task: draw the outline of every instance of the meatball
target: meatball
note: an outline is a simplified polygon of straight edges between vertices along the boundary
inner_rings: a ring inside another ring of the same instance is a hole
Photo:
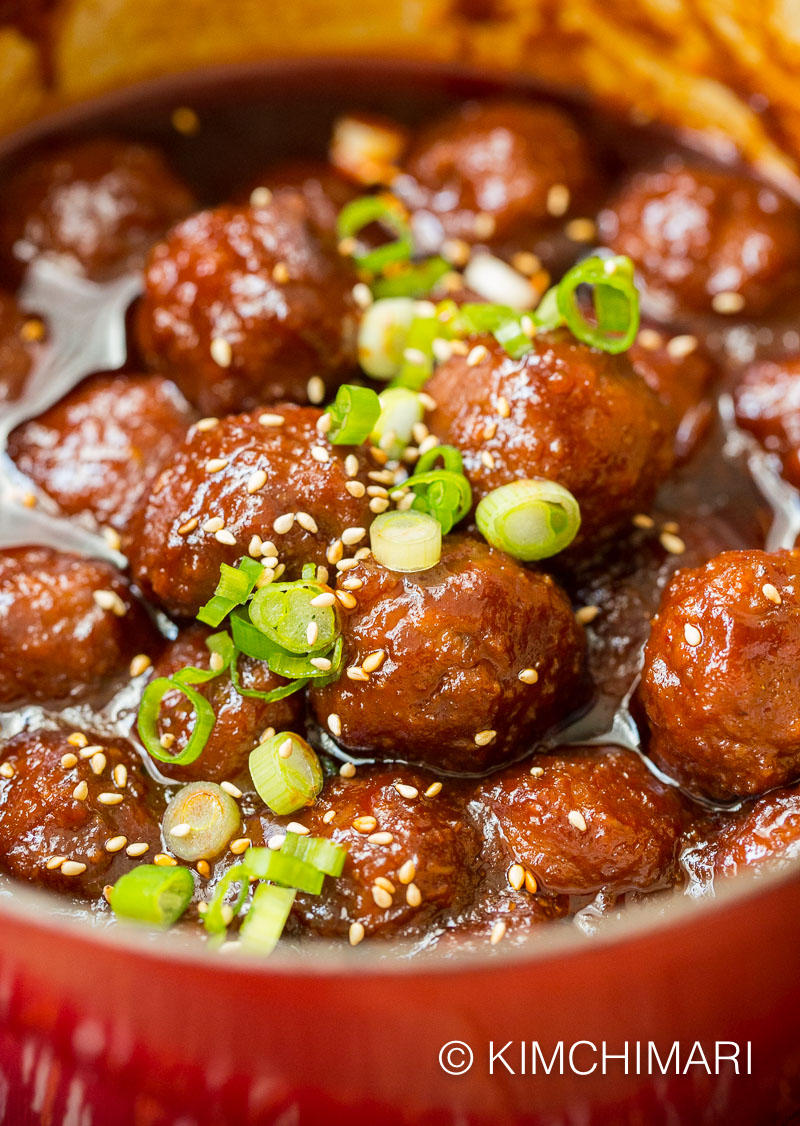
[[[662,768],[691,792],[719,800],[759,793],[800,778],[800,714],[797,704],[800,651],[800,551],[769,553],[753,550],[724,552],[702,567],[678,572],[664,593],[645,651],[641,693],[650,728],[649,753]]]
[[[624,185],[610,207],[600,215],[600,235],[616,253],[631,256],[650,296],[669,314],[701,313],[711,311],[758,316],[767,311],[780,297],[796,290],[800,273],[800,215],[794,205],[773,190],[732,172],[688,167],[674,159],[661,168],[637,173]]]
[[[269,557],[274,542],[279,561],[285,565],[287,578],[299,577],[303,563],[324,564],[331,544],[336,544],[345,528],[366,528],[372,517],[365,488],[369,463],[362,448],[331,446],[315,427],[322,413],[314,408],[284,405],[266,413],[228,417],[212,426],[197,426],[158,477],[134,524],[129,553],[137,581],[150,596],[178,615],[192,615],[215,592],[221,562],[233,564],[263,539]]]
[[[314,806],[292,817],[315,835],[339,841],[349,849],[342,877],[326,879],[321,896],[298,895],[294,910],[304,928],[324,937],[347,935],[352,923],[360,923],[368,935],[421,934],[443,913],[456,911],[471,898],[477,876],[477,860],[481,847],[480,835],[467,814],[468,793],[454,780],[447,780],[435,796],[425,796],[435,778],[405,767],[389,768],[383,766],[360,768],[353,779],[330,778]],[[244,834],[257,844],[280,830],[281,821],[265,829],[257,816],[247,821]],[[376,839],[375,834],[387,834],[390,839]]]
[[[138,857],[159,852],[161,842],[159,820],[164,803],[142,769],[141,761],[130,743],[75,731],[71,736],[61,730],[24,731],[0,745],[0,865],[16,877],[67,893],[93,898],[141,860],[128,856],[126,848],[138,845],[147,847],[134,850]]]
[[[318,721],[332,730],[344,747],[380,758],[396,758],[456,771],[479,771],[517,756],[583,702],[581,679],[585,642],[566,597],[550,576],[526,570],[503,553],[463,535],[444,539],[441,562],[429,570],[405,574],[388,570],[369,558],[347,573],[347,580],[360,579],[356,605],[343,622],[347,673],[331,684],[312,690],[310,699]]]
[[[800,356],[792,356],[778,361],[764,361],[753,364],[747,370],[735,391],[736,418],[739,426],[753,434],[765,450],[776,454],[781,460],[784,475],[789,482],[800,489]]]
[[[29,376],[37,359],[38,345],[44,336],[44,326],[40,320],[25,315],[11,294],[0,290],[0,406],[18,399],[24,391]]]
[[[251,696],[241,696],[233,685],[229,672],[225,672],[209,682],[194,686],[212,705],[216,718],[212,731],[199,758],[189,765],[179,767],[159,762],[158,769],[167,776],[186,782],[199,780],[219,782],[236,778],[245,771],[249,754],[259,742],[261,734],[269,726],[278,730],[294,728],[302,713],[302,694],[297,693],[272,703]],[[170,676],[186,666],[209,668],[209,651],[205,642],[211,631],[197,625],[186,628],[168,647],[152,672],[155,677]],[[184,695],[174,691],[162,700],[158,729],[160,736],[173,737],[175,753],[186,745],[193,729],[194,711]],[[265,662],[240,655],[237,668],[240,684],[244,689],[271,692],[286,682],[271,672]]]
[[[550,892],[585,895],[605,889],[617,893],[662,887],[674,882],[678,872],[678,847],[684,824],[683,802],[677,791],[659,781],[635,752],[617,746],[570,748],[535,756],[534,760],[512,767],[486,780],[476,796],[493,813],[507,848],[508,863],[524,866]]]
[[[63,266],[99,282],[142,265],[147,250],[177,220],[193,208],[193,198],[187,187],[175,176],[159,152],[148,146],[106,138],[72,143],[31,161],[14,174],[4,187],[2,217],[0,221],[0,253],[10,262],[25,263],[41,255],[56,258]]]
[[[794,788],[776,790],[744,805],[733,813],[713,813],[687,835],[687,845],[692,857],[685,857],[685,863],[694,871],[702,870],[701,865],[722,876],[736,875],[743,870],[760,868],[764,865],[789,861],[800,855],[800,789]]]
[[[338,215],[345,205],[359,194],[358,190],[330,165],[320,161],[296,159],[267,167],[261,175],[253,179],[244,194],[244,201],[256,206],[268,205],[270,198],[278,200],[299,194],[305,206],[308,217],[314,226],[327,235],[335,235]]]
[[[445,236],[477,243],[547,227],[568,210],[571,202],[581,205],[598,174],[586,144],[572,119],[556,107],[512,102],[465,105],[421,130],[408,153],[404,168],[414,183],[409,193],[412,202],[418,193],[420,207],[436,217]]]
[[[106,693],[112,680],[122,674],[135,654],[152,651],[160,639],[141,604],[135,599],[123,577],[108,563],[42,547],[24,547],[0,550],[0,707],[52,702],[73,703]]]
[[[532,350],[519,359],[513,359],[490,337],[476,343],[467,357],[456,355],[439,366],[425,388],[438,405],[426,418],[429,428],[442,442],[458,446],[477,501],[494,489],[518,479],[540,477],[551,479],[571,490],[580,504],[582,522],[578,545],[612,532],[633,514],[646,509],[670,467],[672,430],[669,413],[634,370],[627,358],[599,352],[560,332],[535,338]]]
[[[122,534],[164,463],[176,451],[195,415],[175,385],[159,376],[112,374],[91,376],[36,419],[25,422],[10,434],[8,451],[18,468],[43,490],[65,515],[89,517],[95,525],[110,527]]]
[[[149,366],[172,376],[192,403],[208,414],[227,413],[285,399],[298,402],[317,401],[316,381],[334,387],[356,362],[356,304],[352,292],[357,278],[351,266],[309,221],[302,197],[290,192],[259,208],[226,206],[189,217],[152,251],[146,271],[145,292],[137,317],[138,341]]]
[[[706,432],[711,418],[713,406],[710,394],[715,377],[715,367],[709,354],[693,335],[666,336],[652,327],[644,327],[627,354],[634,369],[654,392],[670,415],[675,436],[674,449],[676,461],[686,461]]]

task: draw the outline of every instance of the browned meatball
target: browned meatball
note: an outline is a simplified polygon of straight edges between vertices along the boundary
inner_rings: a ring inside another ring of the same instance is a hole
[[[177,450],[195,414],[174,384],[158,376],[109,374],[90,377],[38,417],[19,426],[10,436],[8,450],[17,467],[48,495],[65,515],[90,517],[97,526],[109,526],[122,534],[164,463]]]
[[[25,263],[40,255],[56,258],[67,267],[96,280],[103,280],[142,265],[146,251],[176,220],[190,211],[194,201],[188,188],[172,173],[159,151],[147,146],[106,138],[73,143],[31,161],[14,174],[3,190],[3,213],[0,222],[0,252],[9,261]]]
[[[197,214],[175,227],[168,238],[153,249],[146,271],[146,291],[138,312],[138,340],[149,365],[173,376],[192,403],[208,414],[233,412],[284,399],[300,402],[318,401],[314,389],[309,397],[308,382],[314,376],[334,387],[355,363],[356,304],[352,292],[356,277],[351,267],[308,221],[306,205],[296,193],[289,193],[260,208],[226,206]]]
[[[38,318],[26,316],[11,293],[0,291],[0,404],[16,401],[22,393],[37,357],[39,343],[44,336],[44,326]]]
[[[641,691],[651,733],[649,753],[664,770],[691,791],[719,800],[758,793],[800,778],[800,711],[797,706],[800,659],[800,551],[769,553],[753,550],[724,552],[700,568],[678,572],[665,592],[646,647]]]
[[[69,743],[67,732],[60,730],[24,731],[0,745],[0,865],[17,877],[68,893],[94,898],[100,896],[103,888],[142,860],[129,857],[125,848],[144,843],[151,858],[161,846],[159,819],[164,803],[142,769],[141,761],[129,743],[116,739],[111,741],[89,733],[76,732]],[[82,757],[82,749],[94,748],[93,758]],[[75,734],[82,738],[83,747],[74,743]]]
[[[32,703],[73,702],[104,694],[114,678],[122,674],[135,654],[152,651],[160,639],[142,606],[132,594],[125,579],[109,563],[39,547],[26,547],[0,550],[0,707]]]
[[[488,779],[476,795],[495,816],[508,851],[508,864],[522,865],[550,892],[585,895],[605,889],[618,893],[666,886],[676,880],[678,846],[684,823],[683,803],[677,791],[657,780],[637,754],[619,747],[566,748],[538,756]]]
[[[739,425],[753,434],[766,451],[777,454],[780,459],[786,479],[800,488],[800,356],[792,356],[778,361],[761,361],[750,366],[735,391],[736,418]]]
[[[308,828],[312,835],[330,838],[346,845],[349,851],[342,877],[326,879],[321,896],[298,895],[294,911],[306,929],[325,936],[347,935],[351,924],[360,922],[368,935],[421,934],[442,913],[455,911],[470,899],[477,877],[477,860],[481,846],[480,836],[467,813],[468,793],[454,780],[446,780],[437,796],[425,797],[425,792],[434,782],[434,777],[406,767],[361,767],[353,779],[334,778],[327,781],[316,805],[292,818]],[[255,844],[263,843],[265,828],[256,816],[246,822],[245,834]],[[266,828],[267,837],[279,832],[286,818]],[[397,786],[410,787],[417,795],[399,793]],[[391,834],[391,839],[375,839],[375,834]],[[325,819],[333,811],[332,821]]]
[[[212,681],[194,686],[212,705],[216,718],[213,729],[199,758],[187,766],[174,766],[159,762],[158,769],[167,776],[184,781],[203,780],[218,782],[237,778],[245,771],[249,754],[259,742],[261,733],[270,726],[278,730],[294,728],[302,713],[303,698],[300,692],[271,703],[252,697],[240,695],[234,687],[229,672],[225,672]],[[168,647],[152,672],[155,677],[169,676],[188,666],[204,669],[209,668],[209,651],[204,641],[212,632],[198,625],[184,629]],[[186,745],[194,725],[194,711],[184,695],[174,691],[162,700],[158,729],[160,736],[173,736],[175,754]],[[244,689],[270,692],[284,684],[284,680],[270,672],[266,663],[241,656],[238,663],[239,682]]]
[[[771,189],[732,172],[687,167],[673,159],[660,169],[636,173],[624,186],[600,219],[601,236],[617,253],[631,256],[650,295],[670,314],[713,311],[759,316],[797,286],[800,269],[800,215],[795,206]]]
[[[568,488],[579,502],[582,522],[578,545],[610,533],[636,512],[645,511],[672,463],[670,416],[625,357],[597,351],[560,332],[535,338],[533,349],[520,359],[513,359],[489,337],[476,342],[468,357],[456,355],[438,367],[425,389],[438,404],[426,419],[430,429],[442,442],[458,446],[477,501],[493,489],[518,479],[537,477],[549,478]]]
[[[691,454],[707,430],[713,407],[710,395],[715,376],[714,364],[708,352],[692,334],[671,336],[645,326],[627,354],[634,369],[655,393],[670,415],[675,434],[674,445],[676,460],[683,461]]]
[[[692,829],[687,836],[687,847],[692,853],[683,860],[693,872],[705,870],[724,876],[736,875],[741,871],[789,861],[800,855],[800,789],[794,788],[776,790],[748,803],[735,812],[711,814]]]
[[[421,206],[439,220],[445,235],[477,243],[551,225],[569,209],[571,201],[580,206],[597,174],[585,142],[571,118],[556,107],[515,102],[500,102],[483,104],[470,103],[425,127],[418,135],[406,159],[405,169],[421,190]]]
[[[406,574],[390,571],[369,558],[347,573],[347,579],[359,578],[363,585],[356,591],[357,605],[344,619],[345,664],[357,671],[369,656],[379,665],[361,679],[351,679],[349,672],[325,687],[313,690],[310,697],[318,721],[332,729],[343,746],[382,758],[396,758],[456,771],[479,771],[520,754],[582,702],[580,682],[585,642],[566,597],[550,576],[526,570],[509,557],[481,542],[460,535],[444,539],[441,562],[429,570]]]
[[[273,543],[290,579],[297,577],[304,562],[325,563],[328,550],[346,528],[367,527],[372,516],[363,486],[372,484],[366,476],[369,464],[362,448],[331,446],[315,427],[322,413],[314,408],[284,405],[263,413],[227,417],[209,429],[197,426],[159,476],[134,526],[129,553],[137,580],[150,596],[178,615],[193,615],[215,590],[221,563],[233,564],[249,551],[254,535],[268,544]],[[278,518],[297,513],[287,532]]]
[[[321,231],[331,235],[335,234],[338,216],[343,207],[360,193],[355,187],[330,165],[320,161],[296,159],[268,166],[258,177],[254,177],[243,194],[243,201],[256,206],[265,206],[271,197],[279,200],[287,196],[299,194],[304,203],[311,222]]]

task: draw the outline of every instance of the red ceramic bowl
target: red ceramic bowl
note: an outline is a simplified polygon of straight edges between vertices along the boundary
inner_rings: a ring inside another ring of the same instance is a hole
[[[800,1097],[800,867],[760,878],[730,881],[712,902],[654,901],[630,908],[593,939],[570,927],[545,928],[525,948],[442,960],[380,960],[374,949],[356,952],[320,946],[313,958],[277,954],[266,963],[209,953],[185,935],[148,936],[121,926],[90,925],[44,894],[20,885],[0,898],[0,1122],[18,1126],[256,1126],[447,1126],[601,1126],[752,1126],[800,1121]],[[236,101],[254,90],[275,94],[277,111],[261,128],[281,130],[282,104],[292,91],[325,89],[327,112],[387,85],[388,65],[377,73],[343,63],[316,67],[278,64],[224,71],[225,78],[208,74],[139,88],[38,124],[0,147],[2,162],[13,160],[23,143],[95,123],[133,128],[159,138],[170,126],[151,117],[152,105]],[[476,79],[395,65],[390,70],[420,97],[474,91]],[[208,185],[227,160],[225,151],[202,151],[199,159]],[[313,138],[318,131],[312,114],[297,115],[297,99],[291,129]]]

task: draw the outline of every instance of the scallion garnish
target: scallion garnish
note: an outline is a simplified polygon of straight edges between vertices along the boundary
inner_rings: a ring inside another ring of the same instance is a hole
[[[417,315],[417,302],[409,298],[393,297],[375,301],[364,311],[360,321],[358,333],[358,357],[360,366],[366,374],[377,380],[389,380],[396,376],[403,363],[403,355],[410,326]]]
[[[403,361],[397,376],[393,382],[395,386],[402,387],[415,391],[420,391],[433,372],[434,360],[433,344],[436,337],[446,334],[442,323],[435,315],[418,315],[412,322],[408,331],[403,352]]]
[[[202,917],[203,923],[207,931],[213,935],[223,934],[232,920],[242,908],[249,888],[249,875],[243,863],[239,863],[228,869],[217,883],[214,895]],[[227,901],[231,886],[236,883],[240,886],[233,901]]]
[[[249,607],[250,620],[265,637],[293,654],[317,654],[332,648],[339,628],[335,606],[314,606],[314,602],[323,589],[319,583],[299,580],[292,582],[269,584],[256,593]]]
[[[168,804],[162,822],[162,829],[166,843],[173,853],[181,859],[191,862],[201,859],[210,859],[220,854],[233,836],[241,823],[241,815],[238,805],[228,793],[215,783],[196,781],[181,788]]]
[[[191,901],[194,890],[193,874],[186,868],[175,866],[139,865],[119,878],[110,891],[109,901],[113,911],[119,917],[163,928],[169,927],[179,919]]]
[[[143,744],[150,755],[157,760],[175,765],[188,765],[196,760],[204,748],[215,723],[215,713],[209,701],[192,687],[173,678],[159,677],[149,683],[143,692],[137,719],[137,729]],[[161,746],[158,723],[162,702],[171,692],[179,692],[189,701],[195,714],[194,725],[185,747],[174,755]]]
[[[198,620],[210,626],[216,628],[234,607],[245,602],[252,592],[256,582],[263,570],[263,565],[250,558],[243,558],[235,568],[224,563],[220,565],[220,577],[214,595],[197,613]]]
[[[408,298],[426,298],[442,279],[453,270],[451,264],[441,257],[433,257],[414,265],[410,265],[407,270],[376,279],[372,284],[371,288],[375,299]]]
[[[273,672],[289,680],[312,679],[320,685],[337,677],[341,669],[342,640],[340,635],[329,652],[318,656],[294,654],[269,639],[251,622],[245,609],[235,610],[231,617],[231,628],[237,650],[255,659],[265,661]],[[314,659],[318,664],[311,664]]]
[[[250,753],[249,767],[254,786],[262,799],[274,812],[281,815],[292,813],[313,803],[322,788],[323,778],[321,767],[315,752],[303,738],[291,732],[281,732],[267,739]]]
[[[624,255],[606,258],[592,257],[584,260],[567,272],[557,287],[558,308],[571,332],[581,341],[610,353],[618,353],[627,350],[635,340],[639,326],[639,300],[633,277],[633,262]],[[594,308],[594,320],[587,319],[578,297],[578,289],[582,284],[593,288]]]
[[[379,563],[391,570],[402,572],[414,572],[426,570],[436,565],[441,557],[442,526],[437,519],[426,513],[410,510],[387,512],[377,516],[370,526],[370,539],[372,553]]]
[[[299,857],[266,848],[251,848],[244,854],[243,863],[251,878],[266,879],[286,887],[291,887],[310,894],[320,895],[325,877],[325,873]]]
[[[389,458],[398,458],[410,442],[415,425],[422,421],[425,409],[418,393],[403,387],[392,387],[380,393],[379,397],[381,412],[370,436],[372,443],[384,451]]]
[[[296,894],[296,890],[265,883],[257,887],[249,910],[246,915],[240,931],[240,940],[243,948],[248,952],[266,956],[272,953],[282,933],[289,916]]]
[[[369,388],[353,385],[343,385],[338,390],[334,403],[327,408],[327,413],[332,420],[327,436],[332,445],[359,445],[368,437],[380,414],[380,406],[376,392]]]
[[[473,304],[462,305],[454,318],[453,326],[462,336],[492,334],[495,338],[512,358],[519,358],[532,348],[531,336],[523,329],[523,314],[507,306],[492,304]]]
[[[404,208],[396,198],[387,194],[378,194],[359,198],[350,202],[340,211],[337,222],[337,234],[340,239],[355,239],[362,231],[373,223],[378,223],[397,235],[396,240],[371,250],[366,250],[357,246],[352,256],[357,265],[363,270],[375,274],[380,273],[390,264],[409,260],[414,252],[413,239]]]
[[[203,669],[192,666],[187,666],[174,673],[172,679],[182,684],[195,685],[207,683],[219,677],[231,664],[235,655],[235,650],[229,634],[224,630],[209,636],[206,640],[206,645],[211,654],[216,654],[219,659],[216,668]]]
[[[580,527],[581,517],[578,503],[570,491],[553,481],[535,479],[517,481],[497,488],[481,500],[476,510],[476,521],[479,529],[490,544],[523,561],[531,561],[550,557],[565,549],[574,539]]]
[[[305,836],[289,831],[286,835],[280,850],[280,855],[296,857],[327,875],[336,877],[341,876],[348,851],[344,845],[326,838]]]

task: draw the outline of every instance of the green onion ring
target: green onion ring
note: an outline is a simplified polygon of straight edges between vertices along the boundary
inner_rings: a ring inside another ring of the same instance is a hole
[[[328,440],[334,445],[359,445],[367,439],[380,414],[380,406],[377,394],[372,389],[355,385],[344,384],[338,389],[334,403],[327,408],[327,413],[333,422],[327,434]]]
[[[166,928],[176,922],[185,911],[191,901],[194,890],[194,880],[190,869],[178,866],[166,867],[142,864],[134,868],[120,877],[113,886],[109,895],[109,901],[114,914],[119,917],[159,927]]]
[[[388,277],[377,278],[372,284],[371,289],[376,300],[388,298],[407,297],[418,299],[428,296],[445,275],[451,272],[454,267],[442,257],[432,257],[417,265],[412,266],[405,272]]]
[[[565,549],[574,539],[580,527],[581,518],[579,505],[570,491],[555,482],[539,479],[517,481],[497,488],[481,500],[476,509],[476,522],[480,531],[491,545],[522,561],[527,562],[550,557]]]
[[[175,765],[187,765],[195,761],[203,751],[215,723],[215,713],[209,701],[193,688],[172,678],[158,677],[148,684],[143,693],[137,719],[137,728],[141,741],[150,755],[159,761]],[[188,699],[196,714],[195,724],[186,746],[177,754],[171,754],[161,746],[158,731],[158,720],[163,699],[172,691],[178,691]]]
[[[325,877],[325,873],[298,857],[265,847],[248,849],[243,858],[243,863],[251,878],[266,879],[285,887],[290,887],[314,895],[320,895]]]
[[[414,248],[411,231],[400,204],[392,197],[373,195],[353,200],[340,211],[337,221],[337,234],[340,239],[354,238],[374,221],[386,227],[398,236],[396,240],[369,251],[356,253],[351,256],[362,270],[375,274],[381,273],[386,266],[396,262],[407,261],[412,257]]]
[[[211,934],[222,934],[227,930],[228,922],[225,917],[229,913],[223,912],[226,897],[233,883],[238,882],[240,886],[235,899],[229,905],[231,919],[240,912],[245,900],[249,887],[249,876],[244,864],[239,863],[228,869],[218,882],[212,899],[209,903],[206,911],[201,917],[206,930]]]
[[[250,953],[268,956],[275,948],[289,917],[296,894],[294,889],[280,887],[274,884],[263,883],[258,886],[254,894],[252,903],[240,930],[240,939],[243,949]]]
[[[633,279],[633,264],[628,257],[618,256],[610,258],[591,257],[580,262],[566,274],[557,287],[557,304],[559,310],[572,334],[585,343],[610,353],[619,353],[628,349],[636,338],[639,326],[639,307],[638,294]],[[580,285],[594,286],[594,310],[597,321],[596,325],[586,318],[577,297],[577,291]]]

